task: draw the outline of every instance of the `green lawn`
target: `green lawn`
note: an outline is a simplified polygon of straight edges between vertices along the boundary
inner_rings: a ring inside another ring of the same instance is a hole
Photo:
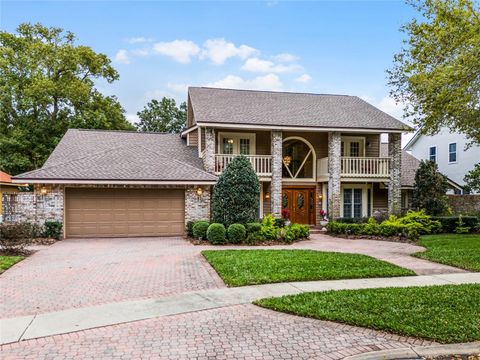
[[[255,302],[257,305],[275,310],[298,315],[339,322],[392,332],[401,335],[405,335],[429,339],[445,343],[468,342],[480,340],[480,284],[470,284],[468,285],[453,285],[422,287],[349,290],[307,293],[297,295],[263,299]]]
[[[213,267],[228,286],[240,286],[258,284],[298,281],[343,279],[402,276],[415,275],[414,272],[397,266],[365,255],[315,251],[311,250],[208,250],[201,253]]]
[[[0,256],[0,273],[4,272],[6,270],[18,262],[24,259],[24,257],[22,256]]]
[[[476,234],[441,234],[439,235],[433,235],[423,236],[420,240],[418,244],[427,248],[427,251],[414,254],[416,257],[473,271],[480,271],[480,235]]]

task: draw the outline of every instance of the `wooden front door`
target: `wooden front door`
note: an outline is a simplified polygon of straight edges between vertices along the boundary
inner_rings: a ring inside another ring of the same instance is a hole
[[[315,224],[315,190],[310,188],[284,188],[282,192],[282,208],[288,210],[289,218],[292,223],[307,224]]]

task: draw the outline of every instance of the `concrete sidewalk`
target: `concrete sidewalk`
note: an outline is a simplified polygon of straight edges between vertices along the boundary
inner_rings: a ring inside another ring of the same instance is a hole
[[[205,290],[154,299],[120,302],[89,307],[79,308],[0,320],[0,344],[4,344],[31,339],[101,327],[169,315],[173,315],[230,306],[250,303],[254,300],[267,297],[290,295],[304,292],[351,289],[421,286],[480,283],[480,273],[459,273],[457,274],[431,275],[406,277],[340,280],[283,283]]]

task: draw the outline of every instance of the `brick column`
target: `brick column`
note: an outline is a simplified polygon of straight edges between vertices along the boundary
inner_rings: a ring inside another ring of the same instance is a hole
[[[401,211],[401,153],[402,155],[401,146],[401,134],[395,133],[389,133],[388,151],[390,159],[390,164],[389,168],[390,172],[390,179],[388,187],[388,210],[390,214],[399,214]]]
[[[272,175],[270,201],[271,199],[271,213],[276,217],[281,217],[282,201],[282,136],[282,132],[273,130],[271,133],[271,144],[272,166]]]
[[[204,151],[203,162],[205,170],[211,173],[215,173],[215,130],[212,128],[205,128],[205,147]]]
[[[341,132],[328,132],[328,167],[329,171],[328,190],[328,215],[330,219],[335,219],[340,217],[341,195]]]

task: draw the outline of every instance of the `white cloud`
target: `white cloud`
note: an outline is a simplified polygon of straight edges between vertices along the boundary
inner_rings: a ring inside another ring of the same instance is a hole
[[[269,74],[257,77],[253,79],[244,79],[238,76],[233,75],[229,75],[222,79],[205,85],[210,87],[225,88],[243,89],[266,90],[280,90],[283,85],[279,77],[275,74]]]
[[[258,52],[259,51],[255,49],[246,45],[235,46],[232,42],[228,42],[221,38],[219,39],[210,39],[205,42],[203,46],[204,48],[201,54],[202,58],[207,58],[211,60],[214,64],[220,65],[224,63],[228,58],[235,57],[239,57],[244,59]]]
[[[140,120],[137,114],[126,114],[126,119],[133,124],[135,124],[139,122]]]
[[[130,38],[125,39],[125,41],[131,44],[142,43],[151,42],[154,40],[150,38],[140,37],[132,37]]]
[[[296,64],[285,65],[281,64],[275,64],[274,62],[257,58],[249,58],[241,68],[243,70],[251,72],[270,73],[282,73],[293,72],[301,70],[302,68],[300,65]]]
[[[142,49],[134,49],[130,51],[131,54],[137,56],[146,56],[150,54],[150,53],[149,49],[145,49],[146,48]]]
[[[305,83],[307,83],[312,79],[310,75],[308,74],[304,74],[300,76],[295,79],[296,82]]]
[[[125,64],[129,64],[130,62],[130,58],[127,50],[123,49],[119,49],[121,50],[118,50],[115,56],[114,60],[119,63]]]
[[[173,91],[180,93],[184,95],[187,93],[188,85],[184,84],[174,83],[167,83],[167,88]]]
[[[388,96],[386,96],[379,101],[376,106],[383,111],[392,116],[398,119],[403,119],[403,115],[404,113],[403,109],[404,105],[402,104],[397,104],[394,99]]]
[[[295,55],[288,53],[282,53],[273,57],[274,60],[278,62],[294,62],[300,59],[299,58],[299,57]]]
[[[200,49],[194,42],[187,40],[175,40],[171,42],[161,42],[154,44],[153,48],[155,52],[161,55],[168,56],[172,58],[176,61],[185,64],[190,62],[192,57],[196,56],[200,53]]]

